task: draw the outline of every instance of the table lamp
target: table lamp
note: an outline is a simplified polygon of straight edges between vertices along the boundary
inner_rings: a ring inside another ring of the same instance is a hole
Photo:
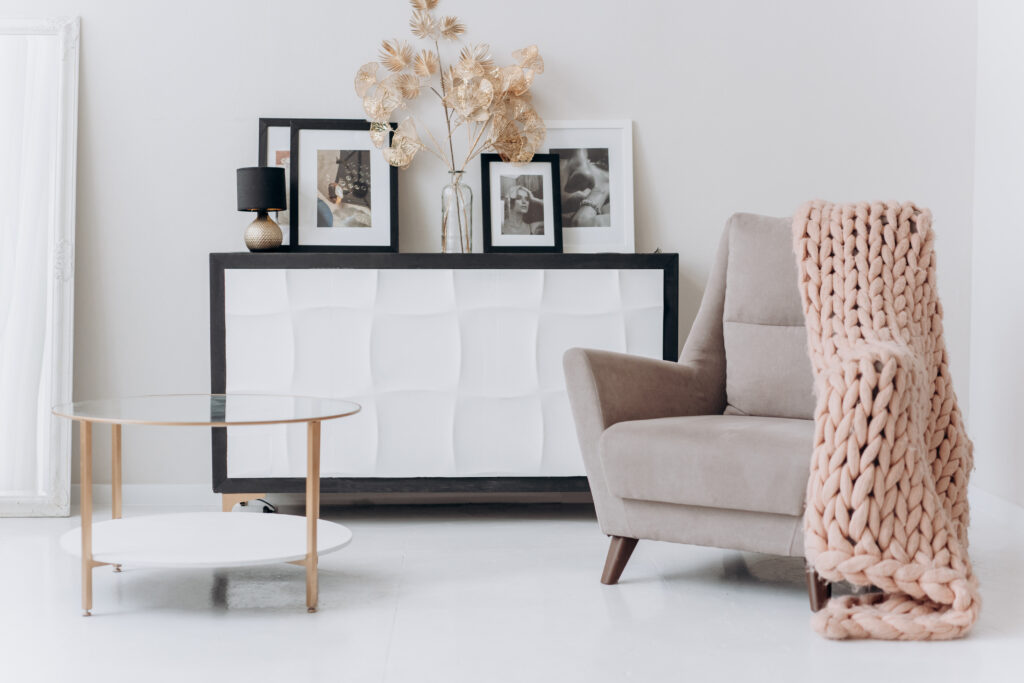
[[[282,245],[283,234],[281,229],[275,221],[268,216],[268,211],[280,211],[286,209],[285,188],[285,170],[280,167],[249,167],[237,169],[237,205],[239,211],[256,211],[258,216],[250,223],[245,232],[245,242],[250,251],[268,250]]]

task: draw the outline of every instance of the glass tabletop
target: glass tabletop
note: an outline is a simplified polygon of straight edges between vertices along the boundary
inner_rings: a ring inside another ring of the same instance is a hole
[[[329,420],[355,414],[361,409],[359,404],[350,401],[301,396],[242,394],[192,394],[188,395],[158,395],[89,400],[55,406],[52,411],[56,415],[80,421],[132,424],[215,426],[292,423]]]

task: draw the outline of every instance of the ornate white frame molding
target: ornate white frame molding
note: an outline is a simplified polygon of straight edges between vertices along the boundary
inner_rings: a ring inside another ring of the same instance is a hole
[[[80,18],[72,17],[51,19],[0,19],[0,35],[57,36],[61,53],[57,123],[57,153],[49,235],[48,271],[50,275],[47,294],[51,374],[48,401],[50,406],[72,400],[74,271],[75,239],[75,208]],[[50,416],[49,429],[39,445],[39,456],[47,460],[43,468],[41,494],[34,496],[0,497],[0,516],[67,516],[70,510],[71,422]]]

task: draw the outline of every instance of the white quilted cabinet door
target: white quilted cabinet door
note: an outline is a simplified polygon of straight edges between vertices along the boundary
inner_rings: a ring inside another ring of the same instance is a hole
[[[226,269],[225,274],[225,341],[226,391],[233,393],[279,393],[351,399],[364,406],[355,417],[323,423],[322,477],[541,477],[585,475],[562,374],[562,354],[573,345],[662,358],[664,277],[661,269],[392,269],[326,268],[322,269]],[[303,477],[305,469],[305,429],[302,425],[228,429],[228,477]]]

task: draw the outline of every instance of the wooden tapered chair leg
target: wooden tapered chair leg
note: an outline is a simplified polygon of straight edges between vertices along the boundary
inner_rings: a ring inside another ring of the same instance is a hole
[[[811,565],[806,566],[806,573],[810,607],[813,612],[820,611],[825,605],[831,596],[831,584],[821,577]]]
[[[617,583],[632,553],[638,542],[636,538],[612,536],[610,545],[601,579],[601,584],[612,585]]]

